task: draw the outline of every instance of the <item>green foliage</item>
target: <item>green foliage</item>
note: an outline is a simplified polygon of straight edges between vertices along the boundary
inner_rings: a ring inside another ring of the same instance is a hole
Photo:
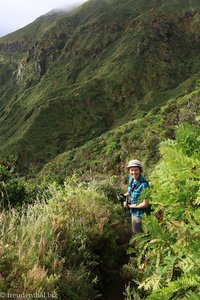
[[[28,26],[0,40],[0,157],[6,157],[13,153],[17,158],[18,171],[23,174],[30,170],[36,172],[45,165],[37,180],[22,178],[11,165],[0,164],[0,188],[1,206],[8,210],[1,213],[0,289],[6,292],[41,292],[47,290],[58,292],[61,299],[90,299],[97,296],[99,273],[109,274],[116,266],[116,258],[119,254],[113,229],[109,226],[112,216],[119,222],[119,209],[114,203],[115,196],[119,191],[120,179],[114,176],[109,179],[100,178],[95,182],[93,178],[94,174],[123,174],[124,165],[133,155],[145,162],[149,174],[157,160],[161,158],[151,176],[151,196],[157,217],[144,217],[144,233],[131,240],[137,242],[137,259],[133,257],[130,264],[125,267],[138,287],[137,291],[129,285],[126,292],[126,298],[173,299],[196,299],[199,289],[199,229],[200,210],[199,169],[200,171],[198,113],[200,96],[199,73],[199,0],[150,1],[144,0],[129,1],[110,0],[106,1],[89,1],[68,15],[57,14],[40,18]],[[159,143],[167,138],[171,139],[162,143],[159,154]],[[12,207],[25,205],[21,211]],[[135,255],[136,249],[130,248],[129,253]],[[73,176],[65,182],[66,175]],[[175,134],[175,127],[181,123],[179,127]],[[55,182],[64,184],[61,188]]]
[[[112,156],[115,152],[119,146],[116,142],[113,142],[107,146],[106,152],[106,156]]]
[[[159,149],[159,142],[167,138],[175,138],[175,128],[179,122],[184,125],[186,121],[196,124],[195,118],[198,113],[199,103],[199,93],[198,82],[196,89],[177,98],[173,98],[175,94],[179,94],[181,91],[175,90],[169,102],[161,108],[154,109],[150,112],[142,117],[137,117],[137,119],[131,119],[122,125],[118,126],[96,138],[89,141],[82,146],[58,155],[55,159],[46,164],[41,173],[42,176],[49,176],[60,182],[65,178],[67,174],[71,175],[78,170],[90,177],[94,173],[107,173],[111,175],[114,173],[118,174],[125,172],[125,164],[132,158],[133,154],[145,163],[147,173],[151,171],[154,165],[158,160],[160,156]],[[183,87],[186,88],[191,88],[190,84]]]
[[[200,138],[200,129],[198,128],[195,129],[197,130],[193,130],[193,126],[188,124],[185,124],[182,129],[177,130],[176,136],[176,140],[178,145],[185,155],[191,157],[191,156],[195,156],[199,159]]]
[[[49,193],[48,204],[38,202],[19,212],[15,209],[11,209],[6,212],[1,212],[1,261],[0,265],[1,283],[1,291],[16,293],[31,293],[35,292],[40,293],[47,291],[57,293],[61,298],[80,299],[88,299],[94,297],[97,293],[96,289],[98,285],[98,269],[99,259],[98,255],[102,254],[103,259],[108,268],[114,265],[110,256],[115,246],[115,242],[116,238],[108,224],[111,219],[111,206],[103,194],[99,194],[94,188],[82,184],[74,188],[66,181],[64,188],[54,185],[49,186]],[[107,251],[103,254],[104,250],[105,245],[107,245]]]
[[[188,299],[189,295],[195,299],[196,295],[200,293],[199,275],[200,273],[199,264],[200,266],[198,245],[200,241],[200,225],[199,221],[200,213],[199,200],[200,156],[199,158],[200,150],[198,138],[199,136],[199,126],[185,124],[184,126],[179,126],[176,133],[177,137],[176,141],[168,140],[165,142],[161,143],[160,149],[162,157],[156,166],[151,176],[151,196],[154,206],[156,212],[161,212],[161,218],[157,219],[154,215],[150,217],[144,217],[144,233],[131,239],[138,242],[137,250],[130,248],[129,253],[138,253],[136,264],[137,268],[134,273],[139,290],[146,294],[146,299]]]
[[[80,157],[84,144],[91,157],[94,149],[96,154],[91,167],[98,167],[103,171],[116,165],[116,171],[122,162],[134,153],[143,157],[147,153],[145,160],[151,164],[156,162],[159,157],[158,144],[165,136],[174,138],[174,127],[181,118],[185,120],[195,120],[192,105],[196,100],[192,98],[191,106],[184,104],[185,110],[184,114],[172,108],[161,123],[162,113],[159,109],[171,99],[173,103],[182,101],[178,96],[190,96],[190,92],[194,89],[199,70],[199,4],[195,1],[167,1],[143,0],[119,2],[121,1],[89,1],[70,13],[55,12],[41,17],[34,22],[18,31],[0,39],[0,107],[1,111],[0,122],[0,156],[16,155],[18,159],[18,166],[21,172],[27,172],[32,164],[38,170],[58,155],[67,156],[67,164],[74,169],[73,156]],[[117,129],[105,145],[98,148],[99,137],[110,130],[112,135],[114,129]],[[89,162],[85,156],[77,166],[84,171]],[[136,119],[138,120],[137,126],[129,123]],[[145,116],[151,111],[151,118]],[[87,149],[91,144],[93,149]],[[121,124],[127,128],[120,128]],[[145,130],[144,140],[142,135]],[[123,136],[119,136],[120,130]]]
[[[28,206],[28,205],[33,203],[39,199],[43,200],[48,198],[47,192],[48,188],[47,187],[48,183],[45,181],[39,183],[31,178],[21,177],[16,169],[16,163],[13,159],[5,161],[0,164],[0,209],[7,209],[13,207],[18,207],[19,209],[24,206]]]
[[[9,168],[9,165],[4,164],[0,164],[0,204],[1,208],[7,208],[11,205],[12,206],[16,206],[20,205],[25,202],[27,195],[24,178],[19,178],[17,174],[15,172],[14,167]]]

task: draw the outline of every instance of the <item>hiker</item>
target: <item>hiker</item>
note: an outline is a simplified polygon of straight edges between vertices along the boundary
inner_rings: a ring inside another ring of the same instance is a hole
[[[128,188],[128,192],[123,195],[118,196],[119,201],[120,199],[121,201],[123,196],[127,197],[130,196],[130,205],[128,202],[124,202],[124,207],[130,209],[131,217],[132,230],[133,234],[139,233],[142,232],[142,214],[144,213],[144,209],[148,207],[149,206],[149,202],[147,198],[145,196],[145,192],[144,190],[149,187],[149,185],[145,178],[141,175],[142,171],[143,171],[141,163],[139,160],[134,159],[134,160],[129,161],[128,165],[127,167],[130,175],[129,180]],[[141,198],[142,202],[138,203],[137,202],[137,201],[139,197]]]

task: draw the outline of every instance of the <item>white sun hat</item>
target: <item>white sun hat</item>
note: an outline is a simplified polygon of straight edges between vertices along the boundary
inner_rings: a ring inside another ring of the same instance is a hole
[[[142,165],[140,161],[136,159],[129,161],[128,166],[127,164],[126,168],[135,167],[139,167],[141,170],[142,172],[143,169]]]

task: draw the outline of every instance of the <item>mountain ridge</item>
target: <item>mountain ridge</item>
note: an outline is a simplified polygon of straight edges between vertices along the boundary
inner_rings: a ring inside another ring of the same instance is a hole
[[[151,110],[164,104],[169,98],[167,94],[189,78],[199,73],[200,67],[199,53],[200,35],[198,29],[200,4],[196,1],[134,1],[116,1],[88,1],[65,16],[52,16],[53,22],[49,22],[46,17],[39,18],[34,22],[17,32],[0,39],[0,90],[1,94],[0,101],[1,112],[0,117],[0,135],[1,141],[0,156],[15,155],[20,168],[28,168],[33,164],[39,169],[58,154],[83,145],[90,140],[96,138],[110,129],[126,122],[127,118],[135,119],[141,115],[147,114]]]

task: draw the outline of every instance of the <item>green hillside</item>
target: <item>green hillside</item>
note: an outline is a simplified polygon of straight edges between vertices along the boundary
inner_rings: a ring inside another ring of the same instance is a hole
[[[40,174],[50,179],[57,180],[62,182],[66,177],[77,172],[85,176],[93,174],[104,173],[112,175],[117,174],[125,175],[124,172],[126,172],[125,166],[132,157],[137,157],[143,162],[146,167],[146,172],[150,173],[160,156],[159,151],[159,145],[161,141],[169,138],[174,139],[176,126],[188,122],[192,124],[196,124],[195,118],[200,113],[200,81],[195,77],[185,82],[176,89],[171,92],[172,98],[164,105],[153,109],[148,113],[142,115],[136,119],[130,117],[130,119],[122,125],[116,127],[103,134],[99,137],[95,138],[81,146],[60,154],[54,159],[45,165]],[[164,99],[167,94],[163,94]]]
[[[60,155],[69,155],[69,161],[75,153],[79,153],[94,141],[97,148],[102,148],[97,144],[115,132],[122,132],[126,142],[126,127],[129,142],[121,156],[115,158],[119,167],[123,160],[135,153],[141,153],[139,138],[143,141],[141,146],[143,150],[151,148],[151,143],[156,143],[165,136],[161,129],[157,137],[157,126],[163,126],[163,132],[168,126],[167,122],[162,122],[162,111],[167,114],[164,107],[170,101],[169,107],[178,104],[182,96],[192,93],[195,88],[198,77],[200,66],[199,48],[200,44],[199,23],[200,5],[198,1],[156,1],[137,0],[133,1],[89,1],[67,14],[52,14],[43,16],[24,28],[0,39],[0,154],[2,158],[12,155],[16,158],[19,169],[24,172],[31,167],[41,169],[46,163]],[[111,156],[114,149],[119,147],[119,139],[114,139],[104,152]],[[135,138],[138,134],[138,145],[130,146],[132,142],[131,133]],[[93,149],[94,160],[98,161],[99,152]],[[135,134],[134,125],[129,124],[138,124],[139,131]],[[150,134],[149,124],[154,128],[155,134]],[[150,161],[154,154],[152,149],[150,156]],[[143,140],[143,131],[147,130]],[[171,109],[171,116],[176,111]],[[158,140],[153,142],[155,135]]]
[[[198,300],[200,293],[200,257],[199,253],[200,233],[200,56],[200,1],[196,0],[91,0],[70,12],[51,11],[27,26],[0,39],[0,229],[0,297],[7,299],[17,295],[34,299],[36,295],[43,299],[74,300],[137,300]],[[143,232],[132,236],[129,213],[115,196],[127,190],[127,162],[134,158],[141,160],[144,165],[144,175],[150,185],[147,195],[152,210],[149,215],[142,215]]]
[[[107,300],[158,299],[195,300],[199,299],[200,291],[200,258],[199,253],[200,231],[200,191],[199,187],[200,167],[200,129],[199,124],[200,116],[198,116],[192,125],[187,123],[176,126],[176,140],[169,139],[159,144],[161,158],[154,167],[149,178],[151,188],[148,194],[153,210],[149,216],[143,215],[143,232],[131,237],[129,231],[131,221],[128,217],[122,220],[120,201],[115,201],[117,192],[123,187],[120,176],[107,176],[95,178],[85,181],[76,175],[66,178],[63,185],[48,182],[47,178],[40,184],[31,179],[27,180],[18,177],[12,164],[0,165],[0,189],[1,193],[0,210],[0,216],[2,221],[0,251],[1,256],[0,271],[0,289],[3,299],[9,298],[13,295],[26,295],[30,294],[28,298],[35,299],[35,294],[51,293],[52,297],[61,300],[79,300],[98,299]],[[189,96],[196,97],[198,93]],[[187,110],[192,109],[188,105]]]

